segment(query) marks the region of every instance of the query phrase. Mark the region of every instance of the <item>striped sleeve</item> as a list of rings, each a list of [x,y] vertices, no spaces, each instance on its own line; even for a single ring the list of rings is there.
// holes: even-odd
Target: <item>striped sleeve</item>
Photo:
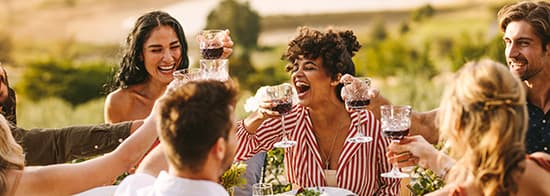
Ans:
[[[282,139],[282,125],[281,118],[269,118],[264,121],[258,128],[256,131],[256,134],[249,134],[244,125],[244,121],[242,120],[237,123],[237,132],[236,136],[238,141],[235,157],[235,161],[240,161],[247,160],[255,154],[259,152],[266,151],[272,149],[274,144]],[[285,116],[285,128],[287,131],[294,130],[296,123],[296,119],[298,111],[295,106],[291,112]]]

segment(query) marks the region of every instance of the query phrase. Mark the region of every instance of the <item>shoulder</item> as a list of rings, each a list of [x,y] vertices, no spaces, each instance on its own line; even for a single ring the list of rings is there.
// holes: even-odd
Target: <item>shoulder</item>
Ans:
[[[120,88],[108,94],[106,98],[106,105],[109,104],[117,104],[124,103],[131,100],[132,98],[133,90],[129,88],[122,89]]]
[[[128,113],[127,111],[131,109],[131,107],[133,100],[132,95],[134,90],[128,89],[118,89],[114,91],[107,95],[105,102],[104,110],[105,114],[105,121],[108,123],[120,122],[123,118],[124,115]]]
[[[525,169],[523,173],[519,179],[518,185],[520,193],[524,193],[526,195],[546,195],[550,194],[550,187],[546,186],[550,183],[550,158],[548,154],[544,153],[533,153],[525,163]],[[546,164],[546,166],[543,165]]]
[[[127,196],[132,195],[137,195],[137,191],[142,188],[146,188],[153,185],[156,179],[155,177],[144,173],[136,173],[126,177],[118,186],[116,190],[114,195],[123,195]]]

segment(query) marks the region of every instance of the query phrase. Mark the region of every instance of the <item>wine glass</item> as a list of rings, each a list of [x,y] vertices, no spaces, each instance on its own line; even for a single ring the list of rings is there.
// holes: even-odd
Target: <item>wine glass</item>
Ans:
[[[365,77],[355,78],[349,81],[345,82],[342,92],[342,97],[344,98],[345,106],[349,111],[356,112],[360,115],[362,110],[366,110],[366,108],[370,103],[370,97],[368,93],[370,86],[370,79]],[[354,136],[346,139],[348,142],[359,143],[364,143],[372,141],[372,137],[364,135],[364,130],[363,126],[360,126],[360,120],[358,120],[355,125],[358,129],[358,133]]]
[[[273,195],[273,192],[272,185],[268,183],[257,183],[253,184],[252,196],[269,196]]]
[[[217,30],[205,30],[201,31],[197,37],[198,40],[201,53],[203,59],[207,59],[211,60],[216,59],[222,58],[221,57],[223,53],[223,41],[225,34],[223,30],[219,30],[215,29]]]
[[[276,104],[276,106],[270,109],[279,112],[281,115],[281,120],[283,132],[282,140],[274,144],[274,147],[279,148],[286,148],[294,146],[297,142],[288,139],[285,124],[285,118],[284,120],[285,115],[291,111],[292,107],[292,101],[293,93],[291,85],[286,83],[280,85],[274,86],[269,86],[265,88],[266,99],[271,102]]]
[[[203,74],[204,75],[203,71],[197,68],[185,68],[187,69],[182,69],[174,71],[172,74],[174,79],[173,80],[168,86],[167,89],[174,89],[180,85],[185,83],[189,81],[202,79],[204,78]]]
[[[402,106],[383,105],[381,108],[381,116],[382,132],[384,136],[390,138],[392,142],[398,142],[406,136],[408,135],[411,123],[411,106],[406,105]],[[395,178],[406,178],[410,176],[405,173],[400,172],[392,162],[392,170],[389,172],[381,174],[382,177]]]
[[[202,59],[198,62],[200,62],[200,68],[203,72],[204,77],[207,79],[212,79],[221,81],[225,81],[229,79],[229,75],[227,67],[228,63],[228,59],[220,59],[210,60]]]

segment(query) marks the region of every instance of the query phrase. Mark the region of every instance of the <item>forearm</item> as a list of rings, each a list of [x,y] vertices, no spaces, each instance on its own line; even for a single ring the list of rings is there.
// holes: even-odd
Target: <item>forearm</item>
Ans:
[[[258,113],[260,112],[253,112],[252,114],[246,117],[243,121],[242,125],[243,125],[245,130],[250,134],[255,134],[257,130],[261,125],[265,119],[260,116],[262,115]]]
[[[26,156],[27,165],[45,165],[59,163],[64,163],[76,158],[80,158],[94,156],[109,152],[116,148],[130,133],[130,126],[136,126],[129,122],[124,123],[84,126],[75,126],[53,129],[33,129],[28,131],[18,128],[12,129],[19,133],[18,142],[23,146]]]
[[[139,122],[131,127],[131,128],[135,129],[139,125],[139,128],[125,141],[118,147],[113,152],[122,162],[124,164],[129,168],[142,158],[147,151],[153,144],[157,137],[156,122],[153,116],[149,116],[148,118],[144,120],[142,125],[140,127],[139,124],[142,122]]]
[[[156,177],[162,170],[168,171],[168,163],[161,144],[153,149],[151,152],[149,152],[141,162],[136,170],[136,173],[145,173]]]
[[[439,132],[436,126],[435,125],[435,118],[437,113],[437,109],[436,109],[426,112],[413,112],[411,118],[411,126],[409,135],[419,135],[423,136],[426,140],[432,144],[436,144],[438,142],[439,138]]]

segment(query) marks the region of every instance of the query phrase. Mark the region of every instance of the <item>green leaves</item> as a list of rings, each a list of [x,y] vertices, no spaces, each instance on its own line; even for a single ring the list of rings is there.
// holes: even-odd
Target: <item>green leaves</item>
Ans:
[[[436,174],[431,169],[427,169],[416,166],[413,170],[411,179],[411,183],[407,186],[411,191],[413,193],[416,195],[423,195],[432,192],[441,188],[445,185],[445,183],[443,179]]]
[[[231,192],[231,190],[234,186],[238,186],[241,187],[247,183],[246,179],[240,176],[245,173],[247,165],[241,162],[238,162],[238,163],[231,164],[233,165],[222,175],[221,179],[222,185],[228,192]]]
[[[109,66],[101,62],[93,62],[84,64],[76,65],[71,61],[50,58],[50,59],[35,61],[30,63],[28,68],[24,72],[20,81],[16,86],[16,91],[29,98],[34,101],[37,101],[47,97],[59,97],[70,103],[74,106],[88,101],[92,99],[102,97],[103,85],[110,77],[110,73]]]

